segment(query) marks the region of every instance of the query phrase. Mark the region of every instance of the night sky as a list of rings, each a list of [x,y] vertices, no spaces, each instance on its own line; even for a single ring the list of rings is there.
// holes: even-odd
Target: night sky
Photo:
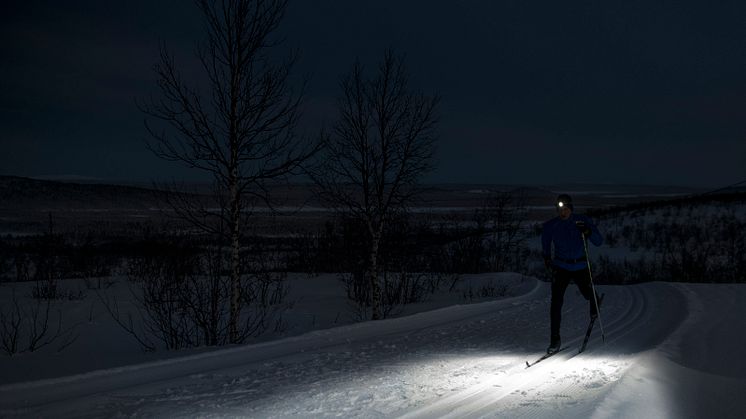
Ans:
[[[339,76],[348,71],[356,57],[373,69],[388,46],[405,55],[415,87],[442,95],[437,170],[426,178],[431,182],[547,184],[568,182],[665,184],[714,187],[746,180],[746,1],[641,1],[605,2],[593,1],[414,1],[292,0],[279,34],[286,39],[278,55],[283,57],[293,48],[300,51],[297,80],[309,75],[303,126],[308,135],[333,122]],[[155,158],[145,147],[146,132],[136,102],[156,92],[154,69],[161,41],[174,53],[187,74],[195,73],[194,44],[204,38],[199,13],[191,1],[78,1],[30,1],[3,2],[0,12],[0,174],[27,176],[74,175],[99,179],[143,181],[176,177],[196,180],[201,175]]]

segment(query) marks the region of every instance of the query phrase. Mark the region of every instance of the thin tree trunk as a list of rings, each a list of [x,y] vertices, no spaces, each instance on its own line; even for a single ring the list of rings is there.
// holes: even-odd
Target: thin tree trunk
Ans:
[[[209,267],[207,268],[214,271],[210,273],[211,279],[210,321],[209,334],[209,345],[218,345],[218,338],[219,334],[218,329],[220,320],[219,315],[221,300],[221,282],[223,250],[221,246],[216,253],[216,256],[207,256],[219,259],[216,261],[208,261],[208,263],[218,263],[217,269],[215,266]]]
[[[369,276],[370,282],[372,317],[373,320],[379,320],[383,318],[381,308],[382,304],[381,291],[379,282],[377,261],[380,239],[380,234],[375,233],[372,238],[372,242],[370,256],[370,265]]]
[[[231,231],[232,253],[231,265],[232,269],[231,280],[231,306],[229,334],[230,343],[238,343],[238,320],[240,312],[240,270],[239,266],[240,262],[240,230],[241,204],[238,189],[239,176],[238,165],[239,142],[237,138],[237,132],[236,119],[238,103],[237,104],[238,94],[237,90],[238,85],[235,65],[231,65],[230,120],[230,179]]]
[[[240,311],[240,235],[240,207],[237,189],[237,182],[232,182],[231,189],[231,247],[232,251],[231,262],[231,285],[230,306],[229,329],[229,335],[230,343],[238,343],[238,319]]]

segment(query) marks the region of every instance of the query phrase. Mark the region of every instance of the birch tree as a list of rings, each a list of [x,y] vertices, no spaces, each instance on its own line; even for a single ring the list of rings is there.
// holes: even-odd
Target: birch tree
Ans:
[[[370,305],[373,320],[382,318],[382,295],[379,274],[379,251],[385,227],[397,211],[404,211],[418,191],[417,185],[423,175],[432,169],[435,137],[437,96],[427,96],[411,88],[403,58],[387,50],[373,78],[366,78],[363,67],[358,61],[340,83],[342,94],[338,101],[339,119],[324,140],[325,146],[321,162],[312,176],[320,191],[320,196],[347,216],[359,220],[365,227],[367,234],[367,276],[370,289]]]
[[[159,157],[207,173],[213,180],[212,194],[217,205],[217,210],[197,204],[180,194],[171,201],[176,212],[200,231],[217,234],[230,250],[230,283],[229,342],[238,343],[242,337],[239,328],[242,304],[251,304],[241,293],[242,276],[240,258],[242,231],[247,225],[251,207],[256,201],[271,206],[267,182],[284,178],[293,172],[318,149],[303,143],[295,134],[302,94],[291,91],[289,78],[294,59],[274,64],[269,53],[278,46],[272,36],[278,27],[286,10],[287,0],[201,0],[196,2],[202,14],[206,30],[206,42],[198,50],[197,54],[205,80],[184,80],[173,57],[163,48],[155,69],[158,79],[159,95],[142,108],[151,118],[145,122],[152,139],[148,147]]]

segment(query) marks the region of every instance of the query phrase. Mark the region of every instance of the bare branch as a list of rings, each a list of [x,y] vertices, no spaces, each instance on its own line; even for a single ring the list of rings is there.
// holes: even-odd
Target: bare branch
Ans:
[[[276,64],[270,58],[269,51],[279,45],[273,35],[285,14],[287,0],[198,0],[196,4],[204,17],[206,41],[198,50],[198,58],[207,80],[206,94],[199,91],[197,83],[189,84],[181,77],[174,59],[163,49],[159,62],[155,67],[160,95],[142,108],[147,117],[146,126],[152,140],[148,147],[157,156],[203,172],[213,178],[213,197],[217,208],[205,208],[200,199],[174,191],[169,196],[169,204],[177,215],[204,233],[218,236],[223,244],[231,248],[231,278],[230,341],[236,343],[240,338],[238,324],[243,302],[252,303],[239,298],[241,271],[239,263],[239,250],[244,227],[252,213],[249,207],[256,199],[273,208],[266,182],[285,179],[299,171],[304,163],[320,149],[320,144],[296,135],[304,86],[296,93],[290,87],[290,75],[297,56]]]
[[[375,78],[365,79],[363,66],[358,61],[340,82],[342,95],[338,100],[339,117],[330,137],[324,139],[325,149],[318,167],[309,173],[324,200],[367,226],[370,245],[369,273],[371,286],[370,294],[374,320],[381,317],[377,265],[378,249],[385,225],[394,214],[403,211],[418,191],[417,185],[424,174],[431,169],[434,150],[436,118],[435,112],[439,99],[411,91],[403,58],[389,50],[385,53]]]

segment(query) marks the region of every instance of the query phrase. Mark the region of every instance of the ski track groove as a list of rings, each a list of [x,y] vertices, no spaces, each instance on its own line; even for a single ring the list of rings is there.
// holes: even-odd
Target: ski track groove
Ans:
[[[573,399],[570,395],[587,393],[594,390],[600,390],[592,397],[598,397],[611,390],[611,386],[605,389],[587,383],[587,380],[579,380],[572,378],[580,374],[590,372],[592,367],[584,367],[583,355],[604,352],[605,346],[601,346],[600,332],[594,336],[584,354],[574,354],[565,361],[571,364],[572,369],[562,377],[553,377],[553,382],[536,383],[541,379],[534,379],[530,384],[536,385],[526,391],[526,395],[532,393],[536,396],[533,400],[541,400],[541,402],[532,402],[531,399],[514,402],[511,411],[499,411],[497,405],[498,399],[489,405],[460,416],[466,418],[541,418],[546,417],[546,400],[543,393],[550,391],[556,399],[562,395],[568,398],[564,401],[564,405],[580,405],[581,401]],[[606,345],[622,340],[624,336],[634,332],[650,316],[648,295],[633,286],[630,290],[632,304],[621,316],[617,316],[611,327],[606,330],[607,339]],[[593,411],[578,412],[574,409],[568,412],[564,410],[562,406],[557,406],[555,418],[563,418],[592,417]],[[554,383],[561,381],[566,381],[569,383],[559,386]],[[512,393],[507,397],[518,397],[517,392]],[[605,376],[605,372],[601,371],[600,376]],[[617,371],[623,368],[618,367]]]
[[[569,340],[567,353],[557,355],[527,370],[524,364],[509,369],[507,374],[498,381],[465,389],[433,403],[403,414],[401,418],[427,418],[431,417],[460,418],[495,417],[497,404],[503,399],[515,394],[521,394],[521,390],[530,389],[537,386],[537,382],[544,380],[545,376],[539,373],[561,362],[568,362],[579,355],[576,346],[582,341],[583,335]],[[615,293],[615,305],[623,304],[627,307],[624,312],[613,317],[611,321],[604,324],[608,343],[614,342],[631,332],[630,325],[638,324],[641,317],[645,317],[647,302],[646,294],[635,287],[617,287],[623,292]],[[601,340],[599,328],[594,327],[594,333],[583,355],[598,351],[597,346]],[[560,388],[569,394],[579,394],[580,385],[571,384]],[[544,411],[538,410],[533,415],[530,410],[521,410],[520,417],[538,417]],[[624,296],[626,304],[618,301]]]
[[[526,358],[500,368],[495,374],[475,378],[479,384],[458,378],[439,381],[428,387],[426,397],[404,401],[392,396],[406,376],[389,376],[390,384],[380,381],[399,365],[406,367],[430,355],[443,355],[440,375],[455,377],[471,373],[458,359],[451,365],[447,359],[454,347],[454,340],[463,342],[461,354],[515,357],[528,346],[535,346],[536,337],[545,332],[548,301],[546,287],[538,286],[524,294],[506,299],[451,319],[444,315],[423,326],[406,329],[393,322],[390,330],[370,336],[358,337],[355,329],[339,337],[323,335],[315,336],[298,352],[282,352],[243,358],[237,357],[219,368],[158,378],[118,388],[94,391],[49,403],[35,405],[25,413],[36,414],[55,412],[77,417],[86,412],[80,406],[95,397],[97,406],[85,417],[104,417],[104,412],[133,417],[175,414],[180,417],[215,415],[205,412],[212,406],[227,414],[238,412],[281,417],[312,415],[331,416],[335,413],[350,417],[378,415],[384,417],[510,417],[546,417],[547,403],[572,409],[556,411],[558,418],[565,412],[582,410],[583,400],[601,397],[614,387],[617,375],[629,367],[629,362],[615,359],[587,367],[586,357],[606,353],[614,356],[625,350],[625,337],[639,330],[655,315],[649,293],[636,286],[609,287],[603,317],[608,346],[601,346],[600,326],[596,326],[584,354],[577,353],[585,331],[586,306],[575,300],[565,308],[563,322],[573,324],[564,332],[574,337],[565,342],[569,349],[526,370],[524,361],[537,359],[542,353],[527,351]],[[338,388],[329,393],[336,381],[355,370],[355,366],[371,363],[372,376],[366,376],[372,387],[367,391]],[[283,392],[281,409],[272,407],[279,393],[263,393],[252,388],[252,380],[268,379],[264,369],[282,377],[273,381]],[[372,410],[382,402],[375,397],[377,384],[392,404],[403,403],[398,409],[392,405],[385,413]],[[362,398],[360,405],[343,405],[342,410],[325,411],[325,403],[340,404],[340,397]],[[502,340],[498,332],[494,341],[478,338],[504,329],[521,338],[517,341]],[[180,377],[204,376],[207,382],[196,388],[179,382]],[[319,405],[309,404],[307,410],[299,410],[292,400],[305,404],[310,398],[318,400]],[[296,375],[304,363],[311,363],[316,373]],[[581,411],[580,417],[589,417],[593,412]],[[241,385],[242,391],[229,389]]]
[[[240,357],[240,350],[230,352],[228,357],[236,361],[232,363],[227,363],[218,368],[209,370],[209,373],[215,375],[241,368],[281,361],[286,358],[324,354],[351,345],[374,345],[391,337],[416,336],[442,329],[447,329],[460,325],[468,324],[478,319],[501,319],[510,312],[517,311],[539,299],[538,294],[542,292],[541,282],[537,282],[536,286],[524,294],[492,302],[480,303],[494,306],[490,312],[475,307],[474,312],[452,319],[441,319],[421,327],[403,329],[396,327],[391,331],[368,336],[341,339],[319,335],[312,338],[315,342],[304,348],[301,353],[280,351],[272,354],[263,353],[258,356],[249,356],[249,361]],[[126,380],[115,387],[108,385],[98,387],[87,382],[85,375],[69,377],[70,382],[65,382],[68,378],[63,377],[61,382],[54,385],[68,385],[73,389],[63,397],[55,397],[43,398],[30,405],[21,404],[14,402],[4,406],[0,402],[0,417],[4,412],[23,411],[35,414],[45,412],[75,411],[77,407],[88,405],[91,398],[103,398],[123,400],[129,399],[134,400],[143,399],[140,395],[133,397],[120,395],[134,389],[146,392],[166,387],[171,383],[202,373],[187,365],[186,371],[175,372],[169,367],[165,373],[150,376],[145,380]],[[9,390],[7,396],[27,388],[29,392],[43,393],[43,386],[47,386],[59,379],[52,379],[26,383],[16,383],[0,387],[0,396],[3,390]],[[129,373],[125,366],[121,374],[126,377]],[[173,359],[168,363],[178,363],[180,359]],[[365,323],[350,325],[365,327]],[[495,314],[495,310],[500,311],[500,315]],[[139,401],[128,406],[138,405]],[[94,376],[94,381],[100,377]],[[328,332],[322,329],[321,333]],[[68,417],[77,417],[73,414]],[[271,345],[275,342],[267,342]],[[91,417],[99,417],[95,414]]]

